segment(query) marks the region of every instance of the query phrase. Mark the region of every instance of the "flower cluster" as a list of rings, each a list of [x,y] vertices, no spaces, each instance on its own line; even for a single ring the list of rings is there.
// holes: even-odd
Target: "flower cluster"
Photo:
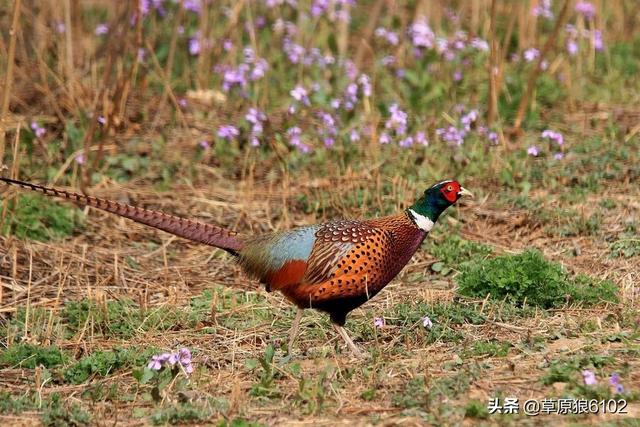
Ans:
[[[614,392],[617,394],[624,393],[624,387],[620,380],[620,375],[615,372],[610,375],[609,379],[609,383],[613,388]],[[592,371],[584,368],[581,372],[583,379],[584,384],[588,386],[594,386],[598,384],[596,374]]]
[[[474,109],[469,111],[468,113],[461,116],[460,121],[460,126],[455,126],[451,125],[446,128],[440,128],[436,129],[436,135],[440,137],[440,139],[452,146],[461,146],[464,142],[465,137],[471,132],[479,117],[478,111]],[[490,132],[484,127],[477,127],[478,133],[489,138],[492,143],[493,139],[497,140],[497,134],[494,132]]]
[[[269,68],[268,62],[264,59],[256,56],[252,48],[246,46],[243,50],[244,61],[235,67],[227,65],[216,65],[213,70],[223,75],[222,76],[223,80],[222,87],[223,92],[229,92],[233,87],[237,87],[244,91],[247,87],[248,83],[262,79],[265,75]]]
[[[191,374],[194,369],[192,365],[192,356],[190,350],[187,348],[182,348],[177,351],[179,352],[169,353],[163,353],[158,355],[154,355],[147,365],[147,368],[154,370],[159,370],[166,366],[170,366],[172,367],[177,366],[183,368],[187,374]]]
[[[233,140],[238,136],[239,136],[239,131],[235,126],[231,125],[223,125],[221,126],[220,126],[217,133],[218,137],[219,137],[228,141],[232,141]]]
[[[551,9],[552,5],[552,0],[542,0],[540,3],[532,8],[532,14],[537,17],[542,17],[546,19],[551,20],[555,17]]]
[[[250,108],[248,112],[245,116],[245,120],[251,124],[251,131],[249,136],[250,144],[253,146],[259,146],[260,142],[258,138],[262,136],[264,128],[263,124],[267,119],[266,114],[259,110],[255,108]]]
[[[311,151],[311,147],[302,141],[301,134],[302,136],[302,131],[299,127],[295,126],[287,129],[287,135],[289,139],[289,144],[294,147],[296,147],[299,151],[303,153],[307,153]]]
[[[385,325],[385,319],[382,317],[375,317],[373,321],[374,327],[377,329],[382,329]]]
[[[312,16],[317,17],[324,15],[332,22],[339,21],[346,22],[350,22],[349,6],[354,5],[356,0],[336,0],[332,1],[328,0],[313,0],[310,11]]]
[[[31,128],[37,138],[41,138],[46,134],[46,130],[45,128],[40,126],[37,122],[33,121],[30,125]]]
[[[394,103],[389,108],[390,115],[385,123],[385,131],[380,134],[379,141],[382,144],[388,144],[392,142],[392,135],[396,138],[400,147],[407,148],[415,144],[424,145],[428,145],[428,141],[424,132],[418,132],[413,136],[407,134],[408,122],[408,114],[399,108],[398,104]]]

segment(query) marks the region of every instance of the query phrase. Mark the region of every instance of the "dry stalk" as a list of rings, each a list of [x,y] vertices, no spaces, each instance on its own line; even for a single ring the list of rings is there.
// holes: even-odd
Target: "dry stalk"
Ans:
[[[531,70],[525,91],[519,103],[512,131],[513,135],[518,136],[521,132],[521,126],[531,97],[537,80],[542,71],[542,64],[548,54],[556,43],[560,30],[563,27],[568,15],[570,8],[571,0],[567,0],[564,4],[552,33],[549,37],[544,46],[533,69]]]
[[[6,140],[6,125],[8,117],[11,89],[12,89],[16,42],[21,5],[21,0],[15,0],[14,4],[11,27],[9,33],[9,47],[7,59],[7,66],[3,88],[3,95],[0,113],[0,171],[2,170],[3,164]]]

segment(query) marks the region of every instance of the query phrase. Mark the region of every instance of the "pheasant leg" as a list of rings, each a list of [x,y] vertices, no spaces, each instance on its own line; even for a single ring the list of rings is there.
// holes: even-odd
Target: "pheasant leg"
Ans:
[[[342,338],[343,338],[347,345],[357,358],[363,358],[364,355],[351,339],[348,334],[344,327],[334,324],[333,326]]]
[[[291,327],[289,335],[288,347],[288,353],[291,353],[294,343],[298,333],[300,322],[302,318],[303,314],[303,309],[297,307],[297,311]]]

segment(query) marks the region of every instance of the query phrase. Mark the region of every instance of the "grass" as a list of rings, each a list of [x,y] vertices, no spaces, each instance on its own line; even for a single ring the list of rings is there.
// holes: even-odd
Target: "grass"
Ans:
[[[546,309],[560,307],[568,303],[590,305],[606,302],[618,302],[616,287],[611,281],[600,280],[584,275],[580,275],[571,279],[560,265],[549,261],[539,251],[526,251],[518,255],[506,255],[497,257],[485,262],[471,262],[465,266],[465,270],[458,276],[457,280],[461,294],[471,296],[483,298],[487,295],[494,299],[505,299],[520,306],[528,304]]]
[[[150,12],[137,21],[134,2],[83,2],[55,11],[50,4],[23,0],[17,32],[9,32],[11,13],[0,14],[0,26],[7,36],[0,45],[0,62],[9,111],[0,110],[1,173],[226,226],[246,234],[258,234],[341,217],[370,217],[400,212],[433,182],[456,177],[477,197],[446,211],[413,259],[384,291],[348,317],[346,328],[368,359],[353,360],[323,313],[305,312],[295,346],[286,348],[294,310],[280,294],[268,292],[242,274],[229,255],[90,209],[85,211],[41,196],[0,189],[0,421],[50,425],[137,424],[213,424],[223,426],[306,424],[519,425],[536,419],[487,413],[490,397],[627,399],[629,415],[538,416],[540,424],[633,424],[640,415],[638,283],[638,180],[640,176],[637,79],[640,38],[634,1],[596,2],[596,19],[588,20],[572,7],[557,36],[551,36],[563,2],[553,2],[554,21],[532,15],[532,2],[498,2],[492,27],[491,2],[358,2],[350,8],[350,24],[342,26],[338,1],[322,13],[311,13],[312,0],[267,6],[267,2],[199,2],[202,11],[178,11],[178,2],[150,2]],[[194,370],[190,376],[177,366],[156,371],[147,366],[152,355],[191,348]],[[549,39],[552,45],[530,95],[526,86],[537,65],[522,58],[528,48],[541,49]],[[418,47],[410,28],[425,13],[437,49]],[[257,126],[246,118],[249,108],[258,108],[267,118]],[[441,130],[453,127],[465,133],[461,141],[448,141]],[[239,135],[229,140],[218,133],[222,125],[236,125]],[[541,136],[547,128],[563,134],[562,145]],[[500,47],[494,66],[481,41]],[[308,92],[309,104],[290,95],[298,85]],[[522,99],[527,106],[521,127],[513,129]],[[244,68],[246,83],[229,83],[229,77]],[[602,30],[604,50],[596,50],[594,29]],[[608,382],[617,373],[625,390],[620,393]],[[493,94],[489,84],[488,69],[498,70]],[[396,33],[398,44],[390,43],[379,27]],[[597,384],[585,384],[584,371],[594,372]],[[475,110],[478,117],[466,128],[462,120]],[[566,50],[571,40],[579,46],[575,56]],[[262,78],[257,57],[269,63]],[[301,61],[291,59],[302,48],[308,55]],[[385,318],[385,327],[375,328],[373,318]],[[107,24],[107,34],[95,34],[100,23]],[[298,143],[291,135],[293,127],[301,129]],[[422,131],[430,144],[416,143]],[[392,119],[392,104],[407,115],[397,114]],[[13,66],[13,82],[4,82]],[[391,142],[379,143],[385,131]],[[197,42],[201,52],[188,51]]]

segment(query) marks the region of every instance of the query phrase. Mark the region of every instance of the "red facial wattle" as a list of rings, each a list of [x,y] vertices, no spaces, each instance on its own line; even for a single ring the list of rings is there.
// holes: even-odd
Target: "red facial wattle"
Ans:
[[[447,201],[453,204],[458,200],[458,194],[461,188],[459,183],[455,181],[451,181],[453,182],[446,183],[440,190]]]

